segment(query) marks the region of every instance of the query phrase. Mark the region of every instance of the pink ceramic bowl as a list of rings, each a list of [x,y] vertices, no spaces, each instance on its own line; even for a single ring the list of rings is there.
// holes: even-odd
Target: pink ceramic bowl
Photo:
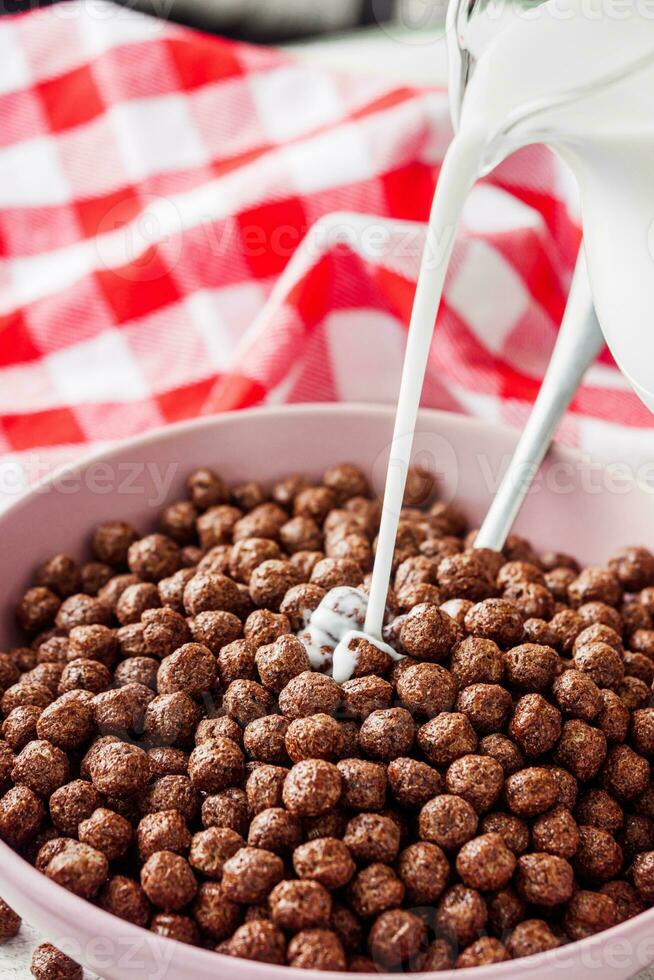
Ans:
[[[91,528],[105,518],[125,518],[146,530],[164,501],[182,496],[185,473],[201,464],[212,465],[230,481],[248,478],[270,481],[295,469],[317,477],[327,465],[348,459],[362,465],[380,491],[393,419],[390,407],[321,405],[256,410],[178,425],[119,446],[24,497],[0,517],[0,577],[3,581],[0,649],[16,643],[12,608],[37,563],[56,551],[77,549],[81,557]],[[226,957],[159,938],[98,909],[50,882],[4,845],[0,843],[0,893],[24,917],[70,955],[108,980],[212,980],[224,974],[239,980],[289,977],[285,969]],[[556,548],[574,553],[587,562],[603,560],[622,544],[649,543],[654,522],[654,496],[636,483],[616,487],[615,481],[568,450],[552,451],[535,492],[529,498],[516,528],[541,548]],[[416,459],[438,470],[444,496],[457,496],[474,523],[482,518],[517,434],[499,426],[427,410],[421,416],[416,445]],[[557,951],[502,965],[456,972],[462,980],[529,978],[544,980],[569,972],[577,980],[623,980],[654,960],[654,909],[604,933]]]

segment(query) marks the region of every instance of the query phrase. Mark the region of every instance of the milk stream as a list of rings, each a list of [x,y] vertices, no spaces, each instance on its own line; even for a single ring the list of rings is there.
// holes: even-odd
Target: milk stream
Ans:
[[[527,16],[515,17],[482,54],[466,91],[458,132],[444,158],[433,203],[408,334],[385,489],[381,523],[369,597],[354,590],[332,590],[311,617],[304,639],[316,669],[332,670],[341,682],[349,677],[357,664],[351,641],[361,635],[390,651],[381,638],[395,543],[425,372],[445,278],[463,206],[474,181],[519,147],[540,141],[549,144],[571,167],[580,187],[585,248],[598,319],[617,362],[645,403],[654,411],[654,17],[644,15],[636,1],[606,0],[593,12],[584,0],[549,0]]]

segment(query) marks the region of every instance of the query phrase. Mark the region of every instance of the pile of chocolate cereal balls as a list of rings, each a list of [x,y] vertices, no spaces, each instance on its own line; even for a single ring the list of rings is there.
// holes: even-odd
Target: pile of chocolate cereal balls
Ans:
[[[108,520],[92,533],[92,560],[81,565],[62,552],[43,563],[16,611],[27,645],[1,654],[0,837],[55,883],[160,936],[260,962],[333,971],[439,970],[496,963],[560,947],[622,922],[654,904],[654,796],[648,760],[654,755],[654,556],[643,547],[627,547],[602,567],[580,568],[569,554],[536,554],[526,540],[513,536],[502,553],[470,550],[474,537],[456,506],[440,501],[428,473],[411,471],[397,541],[385,639],[407,657],[399,662],[362,640],[355,676],[340,686],[327,674],[311,671],[307,652],[296,634],[329,589],[340,585],[368,588],[381,507],[358,468],[344,463],[328,470],[317,485],[293,474],[267,490],[254,481],[230,487],[212,469],[198,469],[187,478],[188,498],[168,505],[145,538],[124,521]],[[32,969],[37,978],[82,975],[46,965],[59,952],[50,946]],[[5,904],[0,909],[0,939],[14,935],[19,923]]]

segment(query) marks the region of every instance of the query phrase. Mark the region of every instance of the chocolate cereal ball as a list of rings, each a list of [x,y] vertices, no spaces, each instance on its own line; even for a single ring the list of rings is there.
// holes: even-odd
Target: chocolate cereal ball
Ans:
[[[478,746],[480,754],[490,756],[498,761],[507,777],[524,766],[524,758],[520,750],[512,740],[501,734],[490,734],[481,739]]]
[[[129,821],[119,814],[100,806],[90,817],[80,823],[78,829],[78,836],[80,841],[103,853],[109,861],[115,861],[124,855],[130,845],[132,838],[132,827]]]
[[[188,769],[190,779],[196,789],[206,793],[216,793],[230,786],[239,785],[243,781],[245,774],[245,760],[239,747],[230,738],[218,737],[200,743],[190,755]]]
[[[600,691],[596,684],[588,674],[582,671],[574,669],[567,669],[555,681],[552,689],[553,695],[559,707],[567,716],[580,719],[589,722],[596,718],[600,711],[602,703]]]
[[[623,657],[621,653],[605,642],[591,642],[577,649],[574,655],[574,661],[576,668],[585,673],[593,680],[598,687],[616,688],[623,679],[625,672]]]
[[[617,923],[623,922],[646,910],[646,906],[640,898],[635,890],[628,882],[619,880],[605,883],[600,889],[600,893],[607,895],[614,901],[616,907],[617,919]]]
[[[431,717],[451,708],[456,696],[456,683],[450,672],[435,663],[413,663],[405,668],[398,677],[396,685],[398,698],[413,713]]]
[[[249,757],[265,763],[273,764],[287,764],[289,759],[285,741],[289,725],[288,720],[280,715],[268,715],[262,718],[254,720],[247,725],[243,734],[244,747]],[[231,722],[231,718],[226,720]]]
[[[343,840],[352,855],[356,860],[364,862],[380,862],[390,864],[397,856],[400,844],[400,831],[396,822],[389,817],[372,813],[361,813],[350,819],[345,830]]]
[[[486,833],[469,841],[463,845],[457,856],[456,863],[456,870],[465,884],[480,891],[494,891],[504,887],[511,880],[516,864],[515,855],[506,845],[500,834],[494,833]]]
[[[238,904],[228,898],[222,885],[212,881],[200,885],[193,907],[193,915],[203,935],[214,941],[220,942],[227,939],[239,925],[242,920],[242,911]]]
[[[523,920],[527,912],[527,906],[512,888],[504,888],[487,898],[488,912],[488,923],[490,931],[495,935],[504,937]]]
[[[140,860],[145,863],[152,854],[161,851],[169,851],[183,856],[187,854],[191,845],[192,838],[184,818],[177,810],[171,809],[147,814],[140,820],[136,832],[136,839]]]
[[[116,875],[108,880],[102,888],[98,897],[98,904],[106,911],[136,925],[146,928],[150,918],[150,905],[144,892],[140,885],[132,879],[122,875]]]
[[[51,859],[44,869],[46,876],[68,890],[79,896],[88,900],[94,897],[108,876],[109,862],[103,853],[81,842],[70,840]]]
[[[422,841],[412,844],[403,850],[398,859],[397,868],[399,876],[406,889],[407,896],[412,903],[418,905],[429,905],[437,900],[446,886],[450,873],[449,863],[442,849],[436,844]]]
[[[256,814],[252,819],[248,833],[248,845],[281,854],[285,854],[299,845],[302,839],[302,826],[300,818],[279,807],[272,807],[263,810]]]
[[[262,646],[256,651],[255,662],[262,684],[270,690],[278,694],[296,677],[310,671],[310,663],[307,651],[302,642],[294,636],[288,635],[281,635],[273,643]]]
[[[10,908],[4,900],[0,899],[0,944],[3,944],[17,935],[20,929],[22,922],[21,918]]]
[[[141,749],[133,745],[116,741],[105,745],[95,754],[89,766],[91,778],[94,786],[98,791],[107,795],[118,797],[134,796],[143,791],[150,775],[150,764],[147,754]]]
[[[233,613],[220,610],[211,610],[200,613],[188,622],[191,634],[195,641],[209,648],[214,655],[218,655],[222,647],[240,638],[243,628],[240,619]]]
[[[40,798],[27,786],[19,785],[11,788],[0,800],[0,838],[12,847],[17,848],[22,846],[31,840],[38,832],[44,819],[44,808]]]
[[[242,836],[247,833],[248,819],[248,804],[246,794],[242,789],[233,787],[216,794],[207,796],[202,803],[202,823],[205,828],[212,826],[229,828]]]
[[[83,565],[80,571],[81,583],[81,590],[86,593],[93,596],[98,595],[100,588],[104,586],[113,576],[113,570],[110,566],[103,563],[95,562],[88,562]]]
[[[443,660],[460,637],[459,629],[454,621],[445,613],[432,603],[422,603],[412,608],[403,623],[400,633],[400,638],[403,649],[410,655],[422,661],[437,662]]]
[[[45,943],[38,946],[33,952],[30,967],[31,975],[37,980],[83,980],[83,968],[64,953],[49,943]]]
[[[72,690],[86,690],[95,694],[105,690],[111,685],[111,673],[103,664],[93,660],[79,658],[68,663],[61,674],[58,689],[60,695]]]
[[[137,533],[133,527],[125,521],[113,520],[99,524],[95,529],[92,540],[92,552],[102,562],[117,567],[126,566],[128,549],[138,538]]]
[[[288,965],[295,968],[334,971],[343,971],[346,967],[346,960],[345,953],[339,938],[333,931],[324,929],[308,929],[297,933],[289,944],[287,954]]]
[[[494,684],[474,684],[463,689],[459,694],[456,704],[457,711],[466,717],[477,732],[484,733],[491,733],[504,727],[512,706],[512,699],[510,693],[500,685]]]
[[[528,903],[549,908],[565,903],[571,898],[574,888],[574,877],[573,870],[568,861],[560,857],[544,853],[531,853],[518,858],[516,874],[516,888],[520,896]]]
[[[508,961],[511,957],[502,943],[494,937],[481,937],[469,945],[459,956],[456,961],[456,968],[461,969],[487,965]]]
[[[43,709],[34,705],[26,705],[12,710],[2,724],[2,735],[4,739],[1,750],[1,768],[2,776],[0,783],[3,790],[9,789],[11,771],[14,761],[14,752],[19,752],[32,740],[37,738],[37,721]]]
[[[256,648],[272,643],[281,636],[292,632],[288,617],[280,613],[274,613],[267,609],[256,609],[248,615],[243,628],[244,637]]]
[[[47,798],[57,789],[66,783],[69,775],[69,766],[68,759],[64,752],[48,742],[41,740],[36,740],[28,743],[21,751],[14,761],[11,777],[15,784],[22,784],[28,787],[39,796]]]
[[[359,734],[359,742],[365,753],[375,759],[388,760],[406,755],[410,751],[413,744],[415,733],[415,725],[409,712],[402,708],[391,708],[372,712],[363,722]]]
[[[287,561],[271,559],[263,562],[255,568],[251,575],[249,583],[249,591],[255,605],[277,611],[288,589],[299,584],[300,577],[294,565]]]
[[[522,637],[523,625],[523,617],[514,603],[505,599],[488,598],[473,606],[466,614],[464,622],[466,630],[473,636],[486,638],[495,642],[502,647],[510,647],[518,643]]]
[[[147,611],[160,606],[159,592],[153,583],[139,582],[137,584],[133,584],[124,589],[116,603],[115,614],[122,627],[140,625],[142,615]],[[144,626],[140,633],[145,653],[144,639]]]
[[[558,661],[558,656],[553,648],[531,643],[525,643],[510,649],[504,654],[505,674],[508,683],[519,690],[529,692],[545,692],[550,686],[555,677]]]
[[[284,804],[292,813],[302,816],[317,816],[330,811],[338,803],[342,789],[342,778],[338,768],[331,763],[318,759],[308,759],[295,764],[286,778],[283,791]]]
[[[570,811],[565,807],[559,806],[537,818],[532,825],[532,842],[535,849],[540,852],[544,852],[568,859],[572,858],[578,850],[580,843],[580,830]]]
[[[475,835],[478,823],[477,813],[471,804],[460,796],[443,794],[436,797],[424,805],[419,815],[419,834],[421,839],[435,843],[447,850],[453,850],[458,848]]]
[[[578,822],[603,829],[613,833],[619,830],[624,821],[624,813],[619,803],[605,790],[597,788],[589,788],[580,798],[575,811]]]
[[[349,882],[355,872],[355,865],[349,850],[344,842],[335,838],[316,838],[297,847],[293,853],[293,863],[294,869],[299,878],[317,881],[330,891],[342,887]]]
[[[264,900],[273,888],[284,877],[284,863],[278,855],[264,849],[249,847],[243,847],[233,856],[226,861],[223,867],[222,885],[225,896],[231,901],[241,904],[255,904]]]
[[[517,772],[508,777],[505,784],[505,797],[508,808],[513,813],[521,817],[533,817],[548,810],[557,802],[558,792],[557,781],[551,771],[543,767],[528,767]]]
[[[341,690],[336,682],[330,677],[310,671],[305,671],[288,682],[279,695],[279,706],[282,713],[290,719],[296,719],[322,713],[331,715],[335,713],[341,698]]]
[[[451,940],[460,946],[464,946],[476,939],[484,928],[487,918],[487,908],[483,898],[477,891],[460,884],[456,884],[447,890],[442,897],[437,907],[436,918],[436,924],[439,934]]]
[[[488,756],[469,754],[456,759],[447,770],[445,780],[448,792],[460,796],[472,805],[479,814],[490,809],[501,793],[504,782],[504,774],[501,766],[496,760]]]
[[[597,892],[579,890],[571,899],[566,908],[563,920],[564,929],[569,938],[575,940],[584,939],[616,924],[617,920],[617,911],[614,901],[610,896]]]
[[[293,762],[311,759],[321,759],[327,761],[334,761],[342,755],[345,743],[344,735],[339,723],[329,715],[321,713],[308,717],[295,719],[288,724],[285,739],[285,748]]]
[[[341,685],[339,695],[341,699],[343,712],[350,717],[363,720],[373,711],[391,706],[393,695],[393,689],[390,683],[383,678],[371,675],[349,680]]]
[[[192,743],[194,732],[200,716],[200,711],[194,701],[185,692],[178,692],[171,694],[159,695],[148,704],[144,719],[144,736],[151,745],[164,745],[182,747]]]
[[[76,690],[65,693],[44,709],[37,722],[37,731],[39,738],[47,741],[64,750],[75,749],[88,739],[92,733],[94,724],[91,693]]]
[[[562,725],[560,712],[539,694],[528,694],[519,699],[515,706],[509,728],[509,733],[515,740],[525,755],[532,758],[550,752],[560,738]]]
[[[395,800],[400,806],[409,808],[422,806],[429,800],[440,792],[442,788],[442,780],[437,770],[418,760],[405,757],[392,760],[388,767],[387,774],[389,786]]]
[[[217,881],[221,879],[225,862],[244,846],[245,842],[239,833],[224,827],[209,827],[194,835],[191,841],[189,863],[193,869],[206,878],[211,878]]]
[[[529,828],[525,822],[516,816],[502,812],[485,814],[481,822],[481,830],[486,834],[492,833],[500,835],[506,845],[514,854],[519,855],[528,850],[530,838]]]
[[[257,764],[249,775],[245,786],[249,810],[253,815],[271,807],[281,807],[283,803],[283,790],[286,778],[289,772],[288,768],[264,764]]]
[[[19,625],[25,632],[35,633],[51,625],[58,613],[62,601],[50,588],[38,586],[28,590],[21,599],[16,609],[16,618]]]
[[[127,561],[130,571],[138,575],[144,581],[157,582],[174,574],[178,569],[181,561],[178,545],[170,538],[163,534],[155,533],[142,538],[130,545],[127,554]]]
[[[177,810],[189,822],[194,819],[199,807],[199,794],[188,777],[181,775],[168,775],[153,780],[141,802],[140,808],[143,813],[155,813],[165,810]]]
[[[328,891],[316,881],[305,880],[281,881],[270,893],[269,900],[272,921],[276,926],[295,934],[305,929],[328,927],[332,910],[332,899]]]
[[[445,598],[464,598],[477,602],[496,595],[497,591],[492,574],[482,560],[471,551],[443,558],[438,567],[437,582],[443,591]]]
[[[66,836],[75,836],[80,822],[88,818],[101,804],[101,796],[91,783],[81,779],[77,779],[58,788],[51,795],[49,801],[50,816],[54,825],[60,833]]]
[[[32,680],[28,681],[23,681],[7,688],[2,697],[1,706],[3,715],[7,718],[16,708],[28,705],[44,708],[53,702],[53,694],[50,688],[43,683]]]
[[[157,674],[157,689],[160,694],[172,694],[182,691],[195,699],[211,689],[216,677],[216,661],[210,650],[198,643],[185,643],[163,660]]]
[[[382,967],[396,967],[418,953],[426,934],[425,924],[416,914],[400,909],[394,909],[382,913],[372,926],[369,936],[369,949],[374,962]]]
[[[141,869],[141,884],[149,900],[154,906],[167,912],[175,912],[189,903],[195,896],[197,889],[197,881],[187,861],[182,857],[170,851],[157,851],[150,856]]]
[[[286,964],[286,941],[281,930],[269,921],[256,920],[245,923],[237,929],[222,952],[242,958],[259,962],[281,965]]]
[[[477,747],[477,736],[468,718],[463,714],[456,712],[442,712],[422,726],[418,731],[417,736],[418,744],[428,759],[436,765],[447,765],[459,758],[475,751]]]
[[[400,906],[403,900],[405,892],[404,885],[390,866],[380,863],[373,863],[360,871],[355,877],[348,888],[348,895],[351,906],[357,915],[362,919],[372,918],[390,909]]]
[[[634,860],[632,869],[633,883],[640,896],[645,902],[650,903],[654,900],[654,851],[647,851],[636,856]]]
[[[561,945],[561,941],[552,931],[550,927],[543,919],[526,919],[516,924],[506,941],[506,947],[511,956],[515,959],[533,955],[553,949]]]
[[[617,876],[621,869],[623,862],[623,851],[610,833],[603,829],[590,826],[582,825],[579,829],[579,844],[574,857],[574,867],[579,877],[593,883],[601,883]]]
[[[452,653],[450,665],[450,670],[460,688],[477,683],[499,683],[502,679],[504,672],[504,661],[502,653],[496,643],[490,639],[472,636],[467,637],[456,645]]]
[[[153,918],[149,930],[160,936],[195,946],[198,941],[198,930],[194,921],[189,917],[172,913],[158,913]]]
[[[565,722],[562,729],[562,733],[554,753],[555,759],[581,781],[587,781],[595,777],[600,769],[605,759],[607,751],[606,737],[600,729],[593,727],[578,719],[572,719]]]
[[[361,810],[378,811],[384,807],[386,796],[387,780],[386,769],[384,765],[370,761],[353,758],[339,760],[337,767],[341,777],[341,805],[352,810]]]
[[[628,707],[618,695],[613,691],[606,689],[600,691],[601,703],[600,712],[596,720],[596,724],[604,734],[607,740],[615,742],[624,742],[627,737],[630,720],[630,715]]]
[[[612,795],[622,800],[631,800],[644,792],[649,784],[650,776],[650,766],[647,760],[627,746],[623,745],[615,745],[610,748],[602,772],[604,786]]]

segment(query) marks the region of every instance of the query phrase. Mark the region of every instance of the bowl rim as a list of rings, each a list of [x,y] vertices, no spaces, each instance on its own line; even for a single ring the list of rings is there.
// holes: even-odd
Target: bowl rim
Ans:
[[[121,935],[138,942],[173,944],[176,956],[181,956],[191,976],[195,968],[239,970],[239,964],[258,980],[288,980],[289,967],[239,959],[157,935],[118,917],[53,882],[4,842],[0,840],[0,865],[3,879],[8,880],[14,891],[29,893],[31,903],[39,907],[46,919],[51,908],[58,907],[58,918],[86,921],[86,930],[109,938],[118,925]],[[84,455],[79,459],[66,464],[37,483],[0,513],[0,534],[5,520],[16,517],[45,488],[67,473],[80,471],[98,462],[109,461],[127,451],[147,449],[151,445],[181,437],[199,430],[217,428],[263,416],[279,418],[281,424],[289,416],[304,416],[311,419],[323,416],[378,416],[392,424],[396,409],[391,405],[360,403],[318,403],[257,407],[211,416],[204,416],[159,427]],[[643,931],[646,922],[654,926],[654,906],[636,916],[588,938],[528,957],[491,965],[457,970],[455,975],[463,980],[498,980],[502,978],[517,978],[548,964],[559,970],[577,964],[580,954],[589,958],[602,947],[616,940],[630,940]],[[446,411],[426,408],[420,410],[420,418],[445,425],[451,430],[475,430],[481,433],[498,433],[517,441],[521,432],[513,426]],[[594,459],[591,455],[567,446],[555,444],[549,449],[548,458],[572,460],[583,466]],[[342,980],[344,973],[325,971],[318,975],[326,980]],[[370,978],[385,976],[375,973],[359,975]],[[435,974],[427,972],[416,975],[431,976]],[[644,968],[644,964],[635,964],[636,969]]]

